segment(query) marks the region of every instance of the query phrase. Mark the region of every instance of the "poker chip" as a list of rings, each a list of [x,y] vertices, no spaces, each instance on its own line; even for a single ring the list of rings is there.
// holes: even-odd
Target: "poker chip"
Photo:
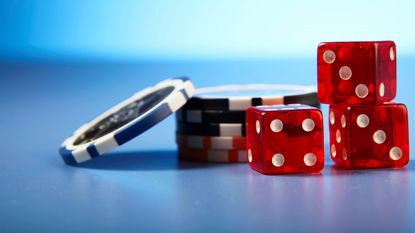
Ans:
[[[161,82],[152,87],[147,88],[137,93],[103,113],[90,122],[84,125],[74,132],[75,133],[64,141],[59,151],[64,161],[68,164],[74,165],[89,160],[106,153],[130,140],[146,131],[182,107],[194,94],[194,87],[188,78],[173,78]]]
[[[222,137],[227,136],[245,136],[245,123],[220,123],[218,124],[214,123],[210,124],[188,123],[177,122],[177,132],[181,134],[189,135],[208,136],[218,136]]]
[[[176,141],[178,145],[178,154],[180,158],[191,160],[211,162],[246,162],[245,117],[245,109],[251,106],[299,103],[319,106],[314,86],[280,85],[242,85],[201,88],[195,92],[193,85],[187,78],[174,78],[160,82],[154,86],[143,90],[106,111],[74,132],[74,134],[63,142],[59,151],[65,163],[73,165],[87,161],[104,154],[136,137],[160,122],[176,111],[177,128],[176,135]],[[192,95],[197,92],[197,96]]]
[[[190,160],[210,162],[224,162],[222,163],[242,162],[246,162],[246,143],[245,132],[246,124],[245,119],[246,109],[251,106],[266,105],[285,105],[301,103],[319,107],[316,90],[315,86],[281,85],[264,85],[237,85],[210,87],[197,89],[195,94],[180,110],[176,112],[176,123],[177,127],[176,138],[180,158]]]
[[[276,105],[300,103],[315,106],[320,104],[317,99],[316,86],[286,85],[274,85],[258,84],[250,85],[234,85],[200,88],[196,91],[195,96],[190,99],[183,107],[183,109],[202,110],[243,111],[251,106],[268,105]]]
[[[195,110],[189,109],[187,110],[180,110],[176,112],[176,120],[180,122],[197,123],[245,123],[245,111],[228,111],[206,110],[205,111],[199,110]]]
[[[181,146],[197,149],[218,149],[223,150],[242,149],[246,149],[246,138],[238,136],[230,137],[219,137],[199,136],[176,134],[176,143]]]
[[[178,157],[181,159],[194,161],[207,162],[229,163],[233,163],[246,162],[246,150],[227,150],[199,149],[195,149],[179,146],[178,149]]]

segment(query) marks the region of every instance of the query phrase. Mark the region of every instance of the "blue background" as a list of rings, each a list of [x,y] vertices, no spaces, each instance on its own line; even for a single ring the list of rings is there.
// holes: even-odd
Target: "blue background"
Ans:
[[[75,1],[9,1],[0,3],[0,232],[44,231],[49,232],[210,232],[214,231],[263,232],[287,231],[344,232],[410,232],[415,230],[415,164],[412,160],[406,168],[344,171],[333,167],[326,153],[326,166],[320,175],[264,176],[249,169],[246,164],[211,164],[177,161],[174,140],[174,118],[170,117],[144,134],[111,153],[77,167],[65,166],[56,151],[63,140],[82,124],[106,109],[141,89],[171,76],[188,75],[197,87],[241,83],[288,83],[312,85],[316,83],[316,48],[319,41],[348,40],[395,40],[398,50],[398,92],[396,101],[405,103],[409,110],[411,146],[413,142],[415,101],[413,97],[415,54],[414,3],[410,1],[349,1],[345,2],[325,1],[301,2],[251,1]],[[326,119],[327,106],[323,106]]]
[[[0,55],[4,57],[27,58],[27,57],[56,59],[68,58],[85,59],[138,59],[151,60],[166,59],[172,60],[183,59],[219,59],[228,58],[241,59],[309,56],[313,58],[317,43],[324,41],[351,40],[369,40],[392,39],[398,44],[400,55],[414,54],[415,50],[413,25],[415,18],[413,11],[415,5],[414,1],[361,1],[357,0],[343,1],[320,0],[314,1],[240,1],[236,0],[222,1],[180,1],[162,0],[146,1],[100,1],[96,0],[84,1],[79,0],[67,1],[21,1],[11,0],[0,4]]]

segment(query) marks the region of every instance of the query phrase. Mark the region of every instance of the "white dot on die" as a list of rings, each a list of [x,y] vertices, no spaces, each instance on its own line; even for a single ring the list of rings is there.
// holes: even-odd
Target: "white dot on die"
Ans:
[[[361,128],[364,128],[368,126],[369,122],[370,121],[368,116],[365,114],[360,114],[357,118],[356,123],[357,121],[357,125]]]
[[[251,164],[252,160],[252,152],[250,148],[248,151],[248,160]]]
[[[283,124],[281,120],[277,119],[273,120],[270,124],[270,127],[273,132],[280,132],[283,128]]]
[[[307,153],[304,157],[304,161],[305,165],[309,166],[310,167],[314,165],[315,165],[315,164],[317,160],[316,155],[312,153]]]
[[[332,157],[336,157],[336,148],[334,144],[332,144],[331,147],[331,151]]]
[[[369,94],[369,90],[365,84],[360,84],[356,86],[355,92],[357,96],[358,97],[363,99],[364,98]]]
[[[279,153],[275,154],[272,158],[272,164],[276,167],[281,167],[284,163],[285,160],[283,155]]]
[[[331,125],[334,125],[335,121],[335,117],[333,112],[331,110],[330,115],[330,117],[329,115]]]
[[[339,70],[339,74],[340,78],[344,80],[348,80],[350,79],[352,75],[352,71],[350,67],[346,66],[342,66]]]
[[[337,130],[336,133],[336,139],[337,143],[340,143],[341,141],[341,134],[339,130]]]
[[[379,88],[379,94],[382,98],[384,96],[385,92],[385,87],[383,82],[381,82]]]
[[[309,132],[313,130],[315,126],[314,121],[312,119],[308,118],[306,119],[302,122],[302,127],[304,131]]]
[[[386,135],[384,131],[382,130],[377,130],[373,135],[373,139],[375,143],[380,144],[382,144],[386,139]]]
[[[259,134],[261,130],[261,128],[259,120],[257,120],[256,123],[256,130],[257,134]]]
[[[391,47],[390,50],[390,58],[392,62],[395,58],[395,53],[393,47]]]
[[[343,160],[347,160],[347,151],[344,147],[342,154],[343,152],[342,156]]]
[[[368,94],[368,87],[364,84],[360,84],[356,86],[355,90],[355,94],[360,98],[365,98]]]
[[[326,63],[330,64],[334,62],[336,57],[335,53],[331,50],[326,50],[323,54],[323,59]]]
[[[344,129],[346,126],[346,119],[345,115],[342,115],[341,118],[341,125]]]
[[[391,159],[397,161],[395,160],[399,160],[402,156],[402,150],[398,147],[395,147],[391,148],[391,149],[389,153],[389,155]]]

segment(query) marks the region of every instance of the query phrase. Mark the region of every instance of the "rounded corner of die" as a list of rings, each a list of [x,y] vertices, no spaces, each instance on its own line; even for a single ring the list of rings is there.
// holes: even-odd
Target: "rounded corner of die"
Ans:
[[[407,106],[403,103],[397,103],[397,104],[407,115],[408,110]]]
[[[388,40],[386,41],[390,46],[391,47],[396,48],[396,43],[392,40]]]
[[[313,108],[313,109],[319,116],[323,117],[323,113],[321,109],[319,108]]]
[[[319,164],[316,168],[314,172],[318,174],[319,174],[323,171],[324,167],[324,161],[323,161],[320,163]]]
[[[402,166],[400,167],[404,167],[408,165],[409,163],[409,153],[405,158],[403,162],[402,161]]]
[[[246,112],[249,112],[254,110],[256,108],[253,106],[248,106],[250,107],[246,108]]]
[[[319,42],[317,46],[318,51],[319,50],[326,46],[328,42]]]
[[[248,107],[245,111],[245,114],[247,120],[249,117],[254,117],[257,113],[257,109],[255,107],[251,106],[252,107]]]

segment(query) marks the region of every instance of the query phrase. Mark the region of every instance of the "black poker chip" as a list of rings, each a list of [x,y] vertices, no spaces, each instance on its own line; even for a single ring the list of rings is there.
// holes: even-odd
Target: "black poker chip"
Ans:
[[[209,110],[202,110],[184,109],[176,112],[176,120],[180,122],[191,123],[211,124],[212,123],[245,123],[245,117],[246,111],[231,111]]]
[[[185,135],[209,136],[217,136],[221,137],[230,136],[245,136],[245,127],[246,129],[245,123],[222,123],[218,124],[214,123],[210,124],[189,123],[177,122],[177,133]]]

